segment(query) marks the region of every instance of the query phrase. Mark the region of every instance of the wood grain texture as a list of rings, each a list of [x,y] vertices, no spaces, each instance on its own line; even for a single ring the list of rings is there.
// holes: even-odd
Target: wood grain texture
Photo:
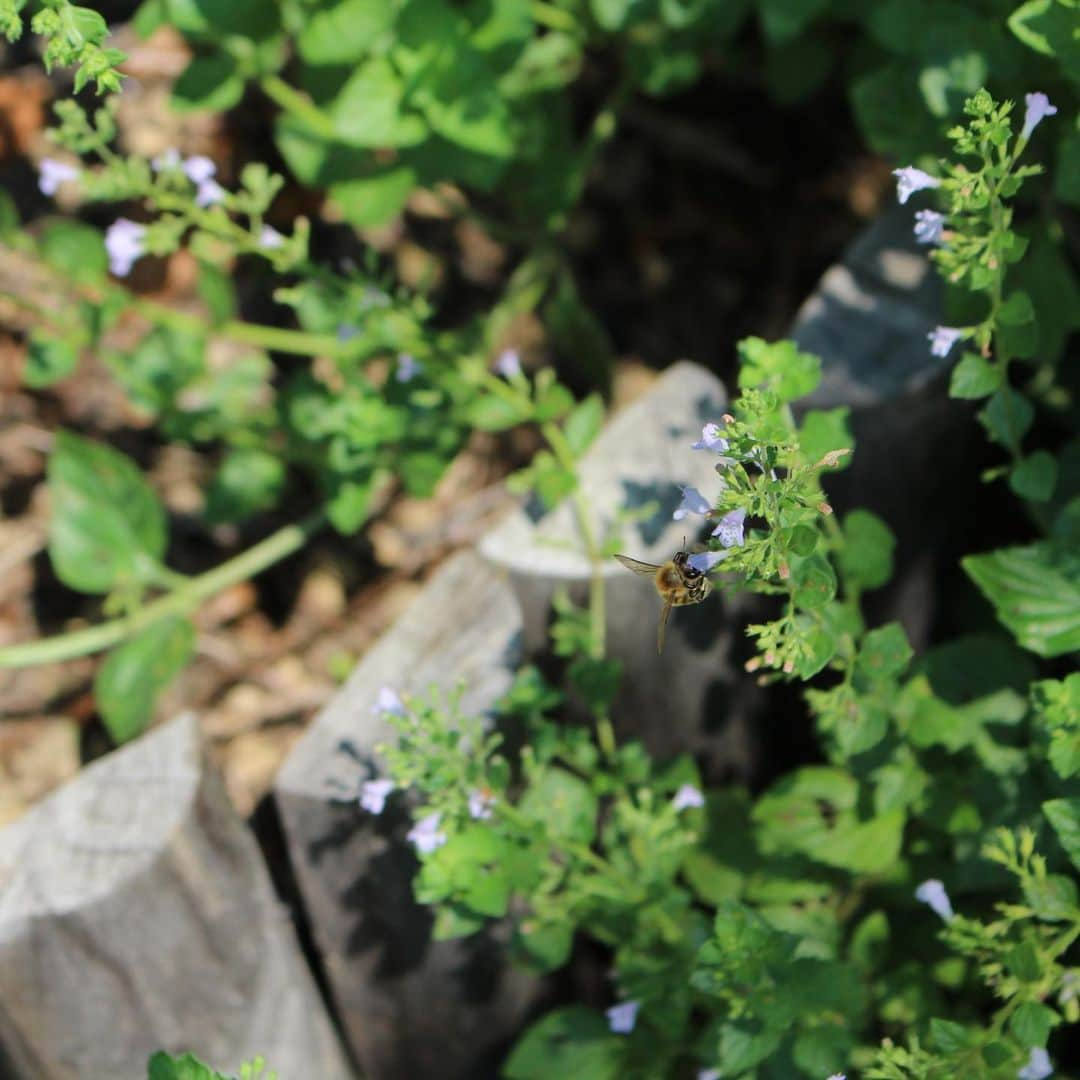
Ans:
[[[0,833],[0,1041],[15,1077],[39,1080],[145,1077],[146,1060],[154,1050],[191,1051],[218,1068],[235,1071],[243,1060],[260,1053],[285,1077],[316,1076],[342,1080],[352,1075],[301,954],[287,914],[276,899],[255,840],[230,806],[218,777],[204,766],[195,717],[185,714],[82,770],[80,775]]]
[[[310,727],[287,760],[276,781],[275,792],[295,872],[339,1014],[366,1076],[374,1080],[398,1080],[434,1076],[463,1080],[495,1075],[494,1066],[517,1032],[538,983],[510,967],[499,943],[499,928],[457,942],[431,942],[431,911],[414,903],[410,887],[417,862],[403,836],[409,827],[408,815],[393,801],[379,818],[363,812],[355,801],[361,781],[379,774],[376,746],[394,736],[393,728],[372,712],[381,686],[415,694],[464,686],[462,705],[467,712],[484,714],[509,687],[522,655],[520,618],[511,590],[472,553],[460,553],[440,568],[408,611],[363,659],[350,679]]]

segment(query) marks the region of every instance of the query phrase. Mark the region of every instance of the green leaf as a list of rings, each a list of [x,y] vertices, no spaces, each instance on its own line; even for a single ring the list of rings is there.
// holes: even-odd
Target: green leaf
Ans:
[[[380,38],[392,28],[397,16],[397,5],[386,0],[341,0],[336,3],[324,4],[312,9],[305,19],[297,41],[297,49],[305,62],[318,66],[350,65],[379,48]]]
[[[975,400],[988,396],[998,390],[1002,384],[1002,371],[998,366],[975,353],[966,352],[952,371],[949,390],[951,398]]]
[[[1003,549],[986,554],[969,556],[962,560],[963,568],[994,607],[998,618],[1014,635],[1021,645],[1044,657],[1057,656],[1080,648],[1080,570],[1075,561],[1067,563],[1057,558],[1047,542],[1028,546]]]
[[[800,447],[806,461],[812,464],[819,462],[830,450],[854,448],[854,439],[848,423],[850,408],[845,405],[831,410],[808,410],[803,419],[798,435]],[[850,465],[852,459],[849,455],[840,459],[834,471],[842,470]]]
[[[1022,1003],[1010,1017],[1009,1026],[1015,1036],[1024,1047],[1045,1047],[1051,1030],[1061,1021],[1058,1014],[1053,1010],[1038,1002],[1028,1001]]]
[[[574,929],[571,924],[540,923],[535,917],[527,917],[517,925],[513,944],[515,952],[532,970],[542,973],[553,971],[563,966],[569,959],[573,942]]]
[[[1071,878],[1060,875],[1052,874],[1045,877],[1025,876],[1022,881],[1022,888],[1025,900],[1039,918],[1049,921],[1063,921],[1075,919],[1078,896],[1076,882]]]
[[[821,377],[821,362],[816,356],[799,352],[794,342],[787,340],[770,343],[752,336],[739,342],[738,349],[741,362],[738,378],[739,388],[759,387],[773,392],[785,403],[807,395],[817,387]]]
[[[594,393],[578,404],[566,419],[563,428],[564,436],[576,458],[581,456],[599,433],[603,425],[605,414],[603,401],[599,394]]]
[[[57,434],[48,464],[48,479],[51,508],[49,552],[56,575],[69,587],[88,593],[106,593],[119,583],[152,580],[166,547],[166,525],[164,509],[142,474],[130,460],[113,449],[62,431]]]
[[[1004,302],[998,310],[998,319],[1003,325],[1022,326],[1035,320],[1035,312],[1030,298],[1026,292],[1019,290],[1012,293]]]
[[[116,743],[122,743],[140,734],[152,717],[154,702],[159,692],[171,682],[186,664],[193,652],[196,637],[194,628],[190,621],[181,617],[168,617],[155,623],[111,652],[99,669],[94,684],[95,698],[103,723]]]
[[[562,769],[551,767],[540,771],[519,803],[519,812],[543,827],[549,839],[555,841],[562,839],[586,845],[592,842],[596,826],[597,801],[595,795],[584,781]]]
[[[1063,848],[1076,868],[1080,871],[1080,798],[1061,798],[1042,802],[1042,811],[1054,829]]]
[[[72,373],[78,364],[79,350],[69,339],[51,336],[42,331],[34,330],[30,335],[27,352],[27,358],[22,380],[26,386],[33,389],[44,388],[62,380]]]
[[[1074,672],[1062,680],[1043,680],[1032,684],[1031,697],[1038,724],[1048,733],[1050,741],[1048,758],[1057,775],[1066,780],[1080,771],[1080,672]]]
[[[972,634],[955,638],[935,647],[921,657],[915,669],[927,675],[935,693],[951,704],[957,705],[984,697],[1004,687],[1025,695],[1037,672],[1032,658],[1002,634]]]
[[[769,1026],[755,1019],[728,1022],[721,1025],[719,1043],[719,1060],[724,1073],[731,1076],[738,1076],[753,1068],[775,1052],[783,1038],[784,1032],[782,1028]]]
[[[825,1076],[836,1073],[839,1067],[845,1064],[855,1044],[855,1038],[847,1028],[838,1022],[826,1022],[799,1032],[796,1036],[792,1049],[793,1059],[806,1076]]]
[[[489,395],[474,399],[466,410],[465,422],[471,426],[484,431],[501,431],[513,427],[531,418],[526,404],[519,405],[500,396]]]
[[[801,31],[828,8],[828,0],[759,0],[760,21],[766,38],[771,44],[784,42],[796,37]]]
[[[229,451],[215,473],[208,490],[205,512],[206,519],[211,523],[236,522],[275,505],[284,484],[286,467],[279,458],[263,450],[239,448]]]
[[[843,518],[842,527],[844,542],[838,560],[841,572],[846,582],[859,589],[873,589],[885,584],[893,574],[893,553],[896,542],[894,535],[881,518],[866,510],[858,509],[850,512]]]
[[[173,1057],[161,1050],[151,1056],[148,1063],[148,1080],[230,1080],[230,1078],[206,1066],[189,1052],[179,1057]]]
[[[1034,417],[1034,410],[1029,400],[1023,395],[1003,385],[993,396],[985,408],[977,416],[992,440],[1019,453],[1022,439],[1030,427]]]
[[[1049,500],[1053,494],[1057,479],[1057,463],[1053,456],[1045,451],[1037,451],[1016,463],[1009,475],[1009,487],[1019,496],[1030,500],[1044,502]]]
[[[592,15],[601,29],[610,32],[615,32],[621,30],[628,20],[634,8],[638,7],[642,0],[589,0],[589,7]]]
[[[807,557],[794,557],[790,560],[791,580],[794,586],[793,597],[796,606],[803,610],[817,610],[829,603],[835,595],[837,586],[836,576],[829,561],[821,555],[812,555]]]
[[[333,121],[339,138],[350,146],[375,148],[411,146],[423,141],[430,129],[424,118],[413,111],[406,101],[406,85],[398,71],[386,57],[374,56],[359,65],[326,108],[327,113]]]
[[[236,62],[228,53],[216,52],[205,55],[196,55],[174,83],[172,93],[172,107],[179,112],[202,111],[223,112],[240,102],[244,89],[244,81],[237,68]]]
[[[890,938],[890,929],[888,919],[883,911],[873,911],[859,922],[852,933],[848,949],[851,962],[862,976],[868,976],[879,970],[887,958]]]
[[[63,274],[66,279],[77,285],[93,285],[105,279],[108,265],[108,259],[101,233],[91,226],[76,222],[64,221],[48,225],[43,232],[40,241],[40,250],[44,261]]]
[[[377,169],[365,176],[360,176],[333,184],[329,190],[329,195],[340,208],[343,215],[348,222],[359,229],[384,224],[398,215],[403,208],[410,194],[418,185],[418,173],[410,166],[402,162]]]
[[[356,480],[335,478],[327,500],[327,516],[334,528],[343,535],[347,536],[355,533],[366,520],[372,492],[371,479]]]
[[[622,1040],[610,1032],[604,1018],[580,1005],[551,1011],[530,1027],[515,1045],[503,1067],[502,1074],[507,1080],[549,1080],[554,1076],[584,1080],[617,1080],[622,1073]]]
[[[871,680],[894,677],[905,669],[913,654],[904,631],[899,623],[894,622],[873,630],[866,634],[859,652],[857,667],[858,672]]]

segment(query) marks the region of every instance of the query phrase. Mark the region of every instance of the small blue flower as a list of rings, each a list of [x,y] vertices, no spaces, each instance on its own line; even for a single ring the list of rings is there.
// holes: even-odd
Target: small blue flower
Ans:
[[[1020,139],[1025,142],[1030,136],[1037,125],[1046,117],[1055,115],[1058,111],[1057,107],[1051,104],[1047,95],[1041,91],[1025,94],[1026,111]]]
[[[522,375],[522,370],[519,352],[515,349],[510,348],[504,350],[496,360],[493,366],[496,373],[508,379]]]
[[[729,441],[722,436],[720,425],[710,422],[703,426],[701,440],[690,445],[692,449],[712,451],[718,453],[725,453],[729,447]]]
[[[641,1004],[636,1001],[626,1001],[606,1009],[606,1015],[610,1030],[617,1034],[628,1034],[633,1031]]]
[[[224,188],[213,179],[207,179],[197,185],[195,202],[197,206],[204,208],[221,203],[226,197],[227,193]]]
[[[105,244],[111,272],[118,277],[126,276],[130,271],[135,261],[145,253],[145,241],[146,227],[121,216],[106,231]]]
[[[1030,1050],[1028,1064],[1020,1069],[1017,1074],[1018,1080],[1046,1080],[1053,1072],[1053,1067],[1047,1051],[1043,1048],[1035,1047]]]
[[[941,181],[920,169],[908,166],[897,170],[893,170],[893,175],[897,177],[897,195],[899,203],[904,204],[914,192],[940,186]]]
[[[408,832],[406,837],[416,848],[421,854],[430,854],[447,842],[447,837],[439,828],[441,817],[440,812],[433,812],[422,819]]]
[[[392,688],[385,686],[378,691],[376,703],[372,711],[376,714],[390,715],[402,717],[407,715],[407,710],[399,695]]]
[[[737,508],[724,515],[720,520],[712,535],[717,537],[724,548],[729,548],[735,546],[743,546],[745,542],[744,527],[746,512],[745,508]]]
[[[922,244],[936,244],[940,243],[946,219],[944,215],[932,210],[923,209],[916,212],[915,217],[914,235],[917,241]]]
[[[937,879],[928,879],[920,884],[915,891],[915,898],[919,901],[925,903],[941,918],[947,922],[954,918],[954,912],[948,895],[942,882]]]
[[[212,178],[216,175],[216,165],[211,159],[203,155],[193,155],[182,162],[182,169],[184,173],[192,183],[199,185]]]
[[[699,1070],[695,1080],[720,1080],[721,1076],[720,1070],[715,1068]]]
[[[722,551],[707,551],[690,555],[687,560],[688,565],[699,572],[705,574],[709,573],[719,562],[728,557],[730,551],[724,550]]]
[[[965,333],[960,329],[951,327],[939,326],[927,335],[931,343],[930,352],[935,356],[943,358],[947,356],[955,343],[963,337]]]
[[[39,190],[45,195],[50,197],[55,195],[60,186],[64,183],[78,179],[81,172],[78,168],[63,162],[48,158],[43,158],[39,164]]]
[[[474,789],[470,793],[468,799],[469,816],[475,820],[486,820],[491,818],[493,808],[497,801],[493,793],[487,790]]]
[[[387,799],[395,787],[393,781],[386,779],[378,779],[364,782],[361,788],[361,794],[359,800],[361,806],[364,810],[377,815],[382,813]]]
[[[846,1080],[846,1075],[841,1073],[834,1073],[829,1076],[826,1080]]]
[[[258,240],[258,245],[264,249],[271,250],[281,247],[285,242],[285,238],[282,234],[272,227],[268,225],[264,225],[261,230]]]
[[[682,520],[690,514],[706,515],[711,511],[712,507],[699,490],[691,486],[683,486],[682,491],[682,500],[679,506],[673,513],[674,520]]]
[[[703,807],[705,801],[702,792],[691,784],[683,784],[673,797],[671,804],[675,811],[679,812],[685,809]]]
[[[395,374],[396,381],[400,383],[409,382],[420,373],[421,369],[420,365],[411,354],[403,353],[398,356],[396,365]]]

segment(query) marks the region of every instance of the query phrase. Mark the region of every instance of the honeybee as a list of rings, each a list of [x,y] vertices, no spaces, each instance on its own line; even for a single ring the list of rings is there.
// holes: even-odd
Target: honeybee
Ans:
[[[623,565],[639,575],[652,577],[655,587],[663,602],[658,624],[657,641],[658,653],[662,653],[665,637],[666,627],[672,608],[700,603],[708,597],[712,590],[712,584],[706,576],[689,564],[689,552],[680,549],[670,560],[661,565],[650,564],[617,553],[614,557]]]

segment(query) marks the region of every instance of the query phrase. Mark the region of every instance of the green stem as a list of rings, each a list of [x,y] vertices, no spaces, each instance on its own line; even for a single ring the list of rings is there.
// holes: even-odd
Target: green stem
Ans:
[[[337,130],[329,116],[306,95],[300,92],[276,75],[266,75],[261,78],[260,85],[264,93],[281,108],[306,124],[317,134],[326,139],[337,139]]]
[[[19,667],[63,661],[105,650],[165,617],[186,613],[202,601],[231,585],[249,578],[298,550],[324,525],[324,516],[320,512],[299,523],[286,526],[234,558],[203,574],[190,578],[171,592],[148,604],[133,614],[81,630],[31,642],[0,649],[0,668]]]

